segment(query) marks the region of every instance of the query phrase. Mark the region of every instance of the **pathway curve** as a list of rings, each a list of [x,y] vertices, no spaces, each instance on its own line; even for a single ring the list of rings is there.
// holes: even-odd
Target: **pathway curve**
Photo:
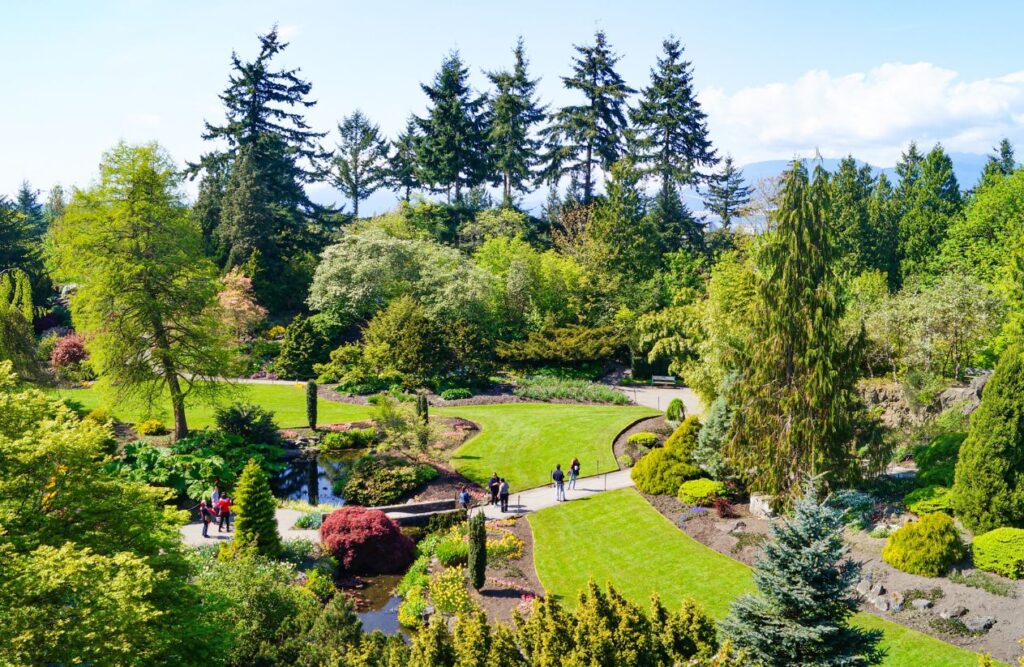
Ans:
[[[560,504],[555,498],[555,490],[551,484],[511,494],[509,500],[509,513],[502,513],[497,506],[485,505],[475,508],[473,512],[483,511],[486,517],[490,519],[522,515]],[[579,478],[574,489],[566,489],[567,502],[583,500],[595,494],[634,486],[628,469],[597,475]]]
[[[202,522],[194,521],[180,528],[183,543],[189,546],[198,546],[230,541],[233,537],[235,531],[218,533],[216,524],[212,522],[208,531],[209,537],[205,539],[202,535]],[[304,513],[296,510],[284,509],[277,509],[276,514],[279,533],[284,541],[299,539],[307,539],[319,544],[320,539],[318,530],[302,530],[293,528],[295,521]],[[234,517],[232,517],[232,529],[234,525]]]
[[[629,396],[636,404],[664,411],[672,399],[678,398],[683,401],[687,415],[703,416],[704,408],[702,401],[690,387],[662,387],[646,385],[627,386],[607,385]]]

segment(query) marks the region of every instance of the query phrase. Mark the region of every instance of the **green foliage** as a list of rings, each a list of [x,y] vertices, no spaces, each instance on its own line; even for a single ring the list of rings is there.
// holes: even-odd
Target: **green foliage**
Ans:
[[[315,381],[309,380],[306,385],[306,408],[307,424],[311,430],[317,430],[318,387]]]
[[[526,341],[504,342],[498,344],[497,353],[502,358],[516,363],[533,364],[576,364],[592,361],[601,361],[615,357],[625,344],[620,332],[614,326],[590,327],[574,325],[565,327],[547,328],[540,331],[531,332]]]
[[[396,503],[421,485],[435,478],[438,474],[435,468],[426,464],[414,464],[395,457],[367,454],[354,460],[346,473],[345,479],[335,481],[336,486],[341,481],[342,496],[350,503],[369,507]]]
[[[843,511],[844,523],[857,529],[864,529],[871,521],[877,500],[871,494],[851,489],[843,489],[829,496],[826,502],[830,507]]]
[[[328,358],[330,341],[328,335],[315,319],[300,316],[296,316],[287,328],[281,344],[279,355],[274,364],[274,370],[282,377],[288,379],[305,379],[314,376],[314,365],[323,362]]]
[[[437,542],[434,553],[440,563],[447,567],[460,566],[468,564],[469,554],[469,544],[460,532],[450,532],[450,533],[442,539]]]
[[[428,587],[430,599],[437,611],[442,614],[452,615],[468,612],[474,607],[466,588],[466,573],[460,566],[442,570],[431,577]]]
[[[714,176],[709,184],[705,204],[709,210],[718,216],[724,229],[729,229],[734,218],[742,216],[750,202],[751,188],[745,184],[742,171],[735,166],[731,155],[727,155],[724,159],[721,173]]]
[[[276,558],[281,550],[281,539],[278,531],[276,517],[276,506],[266,474],[258,462],[254,459],[249,461],[243,470],[236,487],[233,510],[237,516],[235,523],[235,542],[240,545],[254,547],[257,553],[270,558]]]
[[[964,557],[964,546],[950,516],[940,513],[922,515],[919,521],[906,524],[890,536],[882,554],[884,560],[891,565],[906,572],[932,577],[944,575],[952,565]]]
[[[274,413],[260,406],[248,403],[233,403],[227,407],[217,409],[215,413],[215,423],[218,430],[227,435],[239,437],[247,444],[280,445],[283,441],[274,419]]]
[[[486,570],[488,559],[488,552],[487,535],[484,512],[477,512],[470,521],[469,532],[467,567],[471,584],[479,591],[484,585],[486,578]]]
[[[639,432],[629,436],[626,443],[646,448],[652,448],[659,445],[659,438],[657,434],[649,432]]]
[[[707,479],[697,479],[687,481],[680,485],[677,494],[678,500],[687,505],[705,507],[711,506],[714,500],[726,496],[726,487],[724,483]]]
[[[178,168],[158,145],[130,146],[122,142],[103,155],[98,183],[87,189],[76,191],[63,217],[51,229],[55,278],[79,285],[70,302],[76,328],[85,337],[93,369],[118,402],[141,398],[151,408],[169,392],[174,415],[177,438],[187,435],[185,400],[191,393],[204,400],[219,386],[211,380],[227,375],[231,349],[214,305],[218,284],[215,266],[204,256],[201,234],[189,217]],[[125,289],[125,285],[136,285],[139,289]]]
[[[135,425],[136,432],[144,436],[150,436],[163,435],[168,433],[168,430],[164,424],[159,419],[149,419]]]
[[[955,478],[955,468],[961,446],[966,437],[966,433],[941,433],[926,444],[914,449],[913,458],[919,469],[914,481],[919,485],[924,486],[936,485],[948,487],[953,485]]]
[[[733,602],[731,612],[721,626],[726,636],[752,660],[771,665],[800,663],[818,665],[868,665],[880,663],[883,654],[878,647],[880,631],[866,631],[849,623],[859,605],[853,587],[860,575],[860,564],[849,559],[843,536],[843,516],[841,512],[818,502],[813,480],[806,494],[795,503],[793,516],[771,526],[771,539],[766,543],[754,569],[754,580],[759,593],[743,595]]]
[[[894,196],[901,215],[898,228],[898,248],[901,274],[904,282],[911,276],[938,272],[939,250],[952,220],[959,214],[962,206],[962,199],[951,161],[940,144],[936,144],[925,156],[921,156],[913,142],[897,164],[896,170],[901,179]]]
[[[971,545],[974,565],[980,569],[995,573],[1013,579],[1024,578],[1024,529],[1004,527],[993,530],[974,538]]]
[[[800,480],[807,474],[829,473],[828,483],[837,485],[854,483],[865,473],[880,469],[888,460],[884,447],[869,441],[875,432],[856,388],[862,347],[859,338],[850,339],[842,330],[834,231],[827,220],[830,204],[829,176],[819,169],[812,181],[802,163],[796,161],[784,177],[779,206],[772,216],[778,228],[767,240],[758,260],[762,270],[754,308],[753,335],[743,354],[742,373],[727,397],[735,408],[727,453],[739,469],[752,471],[751,488],[769,494],[790,497],[799,492]]]
[[[731,468],[723,455],[723,451],[732,421],[732,415],[729,405],[724,396],[720,396],[712,402],[705,421],[697,437],[697,441],[692,456],[693,461],[713,479],[722,480],[729,478],[733,475]]]
[[[910,511],[919,515],[941,512],[953,514],[953,499],[951,490],[943,486],[930,485],[915,489],[904,498],[904,502]]]
[[[633,456],[627,453],[622,455],[616,460],[621,469],[626,469],[631,468],[635,464],[635,460]]]
[[[353,204],[353,218],[359,218],[359,203],[382,187],[386,176],[385,162],[387,157],[387,141],[381,134],[378,126],[373,124],[361,111],[357,110],[338,123],[338,130],[340,142],[333,158],[333,181]]]
[[[332,431],[323,434],[320,441],[320,446],[326,450],[358,449],[370,447],[380,442],[380,435],[376,428],[355,428],[344,431]]]
[[[27,379],[33,379],[39,376],[39,365],[36,359],[37,352],[32,324],[34,315],[30,282],[28,274],[16,267],[5,267],[0,256],[0,358],[11,360],[20,376]],[[0,196],[0,240],[3,240],[4,233],[3,226],[6,222],[3,216],[14,215],[5,211],[5,200]]]
[[[692,460],[702,426],[697,417],[692,415],[683,420],[673,431],[663,444],[664,449],[672,451],[679,459],[686,461]]]
[[[294,528],[302,530],[319,529],[323,520],[323,512],[310,512],[302,515],[295,521]]]
[[[666,441],[663,447],[654,450],[636,462],[631,471],[631,477],[639,490],[645,493],[657,495],[675,495],[684,482],[701,477],[701,470],[689,462],[701,426],[696,418],[692,416],[686,419]]]
[[[979,571],[964,573],[953,571],[948,578],[950,582],[959,584],[985,591],[989,593],[1003,597],[1017,597],[1017,587],[1012,582],[1008,582],[1001,578]]]
[[[529,376],[518,380],[516,384],[515,395],[527,399],[542,401],[565,399],[583,402],[606,403],[620,405],[626,405],[630,403],[629,398],[623,393],[612,388],[582,380],[571,380],[540,376]]]
[[[462,388],[451,388],[443,390],[440,394],[441,400],[450,401],[472,398],[474,394],[470,389]]]
[[[427,394],[424,392],[419,392],[416,397],[416,417],[426,423],[429,422],[429,403]]]
[[[414,301],[411,297],[403,296],[392,301],[386,309],[373,318],[364,330],[365,351],[364,356],[369,366],[381,375],[401,378],[403,384],[409,388],[423,387],[446,374],[454,361],[448,348],[440,324],[430,316],[424,307]]]
[[[673,398],[669,403],[666,410],[666,417],[669,421],[680,422],[686,417],[685,411],[685,407],[681,399],[677,398]]]
[[[1024,363],[1020,347],[1014,345],[1003,352],[992,377],[987,384],[981,404],[972,416],[967,437],[960,448],[953,489],[953,503],[957,514],[969,529],[980,532],[1004,526],[1024,526],[1024,419]]]

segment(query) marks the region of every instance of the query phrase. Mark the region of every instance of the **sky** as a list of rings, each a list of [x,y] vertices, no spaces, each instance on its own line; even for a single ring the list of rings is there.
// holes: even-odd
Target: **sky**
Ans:
[[[410,113],[423,113],[426,101],[418,84],[431,80],[445,54],[457,48],[471,69],[471,81],[479,90],[486,87],[485,71],[510,66],[512,45],[522,35],[543,102],[556,106],[575,101],[559,79],[569,71],[574,45],[591,42],[596,29],[603,29],[621,59],[618,70],[634,89],[645,86],[664,38],[674,34],[685,46],[715,146],[742,164],[771,159],[852,154],[877,166],[891,166],[911,139],[928,146],[940,140],[949,151],[985,153],[1003,136],[1024,142],[1024,60],[1019,49],[1019,30],[1024,20],[1024,3],[930,2],[693,2],[678,0],[459,2],[452,0],[387,1],[127,0],[37,0],[26,2],[5,1],[0,9],[0,194],[13,195],[23,179],[45,192],[55,184],[84,187],[94,178],[103,151],[122,139],[133,142],[159,141],[181,164],[208,149],[200,138],[204,121],[223,118],[218,96],[227,81],[232,50],[249,59],[258,51],[257,36],[276,24],[291,46],[279,58],[280,65],[300,68],[319,104],[307,112],[308,121],[335,143],[337,122],[358,107],[393,137]]]

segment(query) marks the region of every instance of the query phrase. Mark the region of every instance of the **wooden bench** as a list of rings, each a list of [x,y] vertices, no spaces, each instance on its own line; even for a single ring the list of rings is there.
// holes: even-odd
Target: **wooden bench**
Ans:
[[[651,385],[659,385],[676,386],[676,380],[675,376],[665,376],[653,375],[651,379]]]

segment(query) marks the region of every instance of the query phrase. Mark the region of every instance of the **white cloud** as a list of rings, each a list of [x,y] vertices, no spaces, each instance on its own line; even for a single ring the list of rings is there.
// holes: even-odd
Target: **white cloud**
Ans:
[[[822,70],[810,70],[794,82],[781,82],[745,88],[730,94],[718,88],[704,89],[700,96],[708,116],[713,140],[725,151],[730,152],[742,163],[760,160],[812,155],[817,148],[824,156],[835,157],[849,153],[879,165],[892,165],[910,140],[927,145],[941,140],[949,151],[986,152],[1003,136],[1024,135],[1024,70],[999,77],[965,81],[955,71],[925,62],[910,64],[886,63],[869,71],[837,76]]]
[[[301,26],[294,24],[286,24],[278,27],[278,34],[280,39],[284,41],[288,41],[293,39],[301,33]]]

